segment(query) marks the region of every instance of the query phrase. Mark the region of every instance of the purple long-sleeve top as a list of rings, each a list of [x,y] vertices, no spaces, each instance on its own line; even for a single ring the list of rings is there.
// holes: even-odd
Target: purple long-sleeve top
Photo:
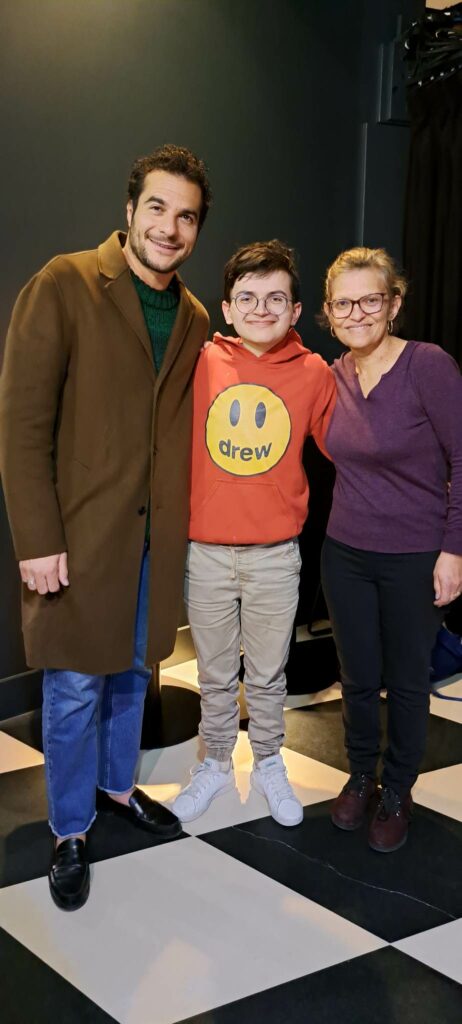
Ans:
[[[333,539],[358,549],[394,553],[441,550],[462,555],[462,377],[455,361],[437,345],[408,341],[395,363],[382,377],[366,398],[362,394],[352,353],[343,354],[333,365],[339,396],[326,436],[326,447],[336,467],[336,480],[327,533]]]

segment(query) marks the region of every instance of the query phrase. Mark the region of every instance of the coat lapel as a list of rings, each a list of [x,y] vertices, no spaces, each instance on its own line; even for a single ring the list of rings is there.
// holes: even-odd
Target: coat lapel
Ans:
[[[106,289],[110,297],[135,333],[143,346],[148,357],[153,377],[157,377],[153,360],[151,343],[141,304],[127,269],[127,273],[114,280],[108,282]]]
[[[166,352],[159,373],[158,380],[162,381],[172,366],[180,350],[193,318],[194,313],[193,306],[188,296],[186,289],[181,280],[179,280],[180,294],[180,300],[173,328],[169,340]]]
[[[130,277],[129,269],[122,250],[126,237],[123,233],[115,232],[98,248],[98,260],[100,272],[108,279],[105,285],[108,294],[140,341],[147,355],[153,380],[157,378],[153,359],[152,348],[140,301]]]
[[[172,331],[159,375],[157,376],[153,360],[151,343],[140,301],[130,277],[129,269],[122,250],[126,236],[115,231],[98,249],[99,271],[108,279],[105,286],[110,297],[135,333],[146,351],[153,379],[162,381],[172,366],[180,350],[188,331],[194,315],[194,308],[183,282],[179,278],[180,302]]]

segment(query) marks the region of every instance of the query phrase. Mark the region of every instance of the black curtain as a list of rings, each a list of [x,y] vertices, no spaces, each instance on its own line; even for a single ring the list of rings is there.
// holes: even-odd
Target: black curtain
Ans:
[[[404,228],[404,266],[410,281],[410,290],[406,305],[406,336],[417,340],[437,343],[462,363],[462,70],[443,78],[410,86],[408,96],[411,125],[411,139]]]

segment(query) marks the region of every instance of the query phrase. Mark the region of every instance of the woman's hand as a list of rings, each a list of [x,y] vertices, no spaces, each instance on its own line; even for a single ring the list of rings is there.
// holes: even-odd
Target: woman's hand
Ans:
[[[434,604],[438,607],[442,607],[448,604],[459,596],[462,592],[462,556],[452,554],[442,551],[439,556],[435,564],[433,575],[435,594],[435,599]]]

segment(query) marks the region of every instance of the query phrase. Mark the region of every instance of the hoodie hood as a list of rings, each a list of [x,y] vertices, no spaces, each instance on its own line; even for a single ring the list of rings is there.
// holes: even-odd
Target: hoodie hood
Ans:
[[[243,358],[252,360],[257,359],[259,363],[286,363],[294,359],[307,356],[310,352],[303,344],[300,336],[295,329],[291,328],[285,338],[260,356],[256,356],[245,347],[241,338],[232,336],[225,336],[219,332],[214,333],[212,342],[233,354],[235,359],[238,351]]]

